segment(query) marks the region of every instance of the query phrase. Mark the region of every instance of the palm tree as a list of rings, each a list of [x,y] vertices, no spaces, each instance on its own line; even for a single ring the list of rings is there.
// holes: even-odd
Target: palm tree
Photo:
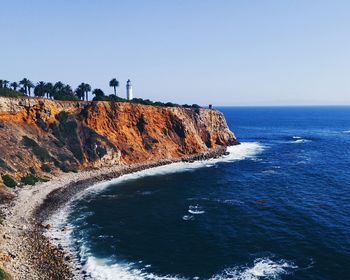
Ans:
[[[52,83],[50,82],[49,82],[45,84],[45,93],[47,98],[52,98],[53,96],[54,91],[53,90],[54,87]]]
[[[3,80],[0,80],[0,88],[3,88]]]
[[[94,97],[101,97],[105,96],[103,91],[100,89],[94,89],[92,93],[94,95],[96,96]]]
[[[116,78],[114,78],[109,82],[109,86],[114,88],[114,92],[115,96],[117,96],[116,92],[116,88],[119,87],[119,81],[116,80]]]
[[[88,101],[88,92],[92,91],[91,90],[91,86],[89,84],[85,83],[81,83],[78,87],[79,88],[85,93],[86,97],[86,101]],[[84,101],[84,98],[83,99]]]
[[[15,92],[17,90],[18,86],[19,86],[17,82],[12,82],[10,85],[13,89]]]
[[[62,90],[64,96],[65,95],[73,95],[73,91],[70,85],[68,85],[68,84],[64,86]]]
[[[29,80],[26,78],[23,79],[18,83],[23,86],[26,96],[27,95],[29,94],[30,97],[30,89],[34,87],[33,83]]]
[[[75,92],[77,96],[80,100],[85,100],[84,84],[85,83],[83,83],[79,85],[75,91]]]
[[[6,88],[7,88],[9,83],[11,83],[7,80],[3,80],[3,87]]]
[[[61,81],[59,81],[55,83],[53,87],[53,93],[52,95],[55,100],[59,95],[61,95],[63,91],[64,85]]]
[[[30,80],[27,86],[28,88],[29,97],[31,94],[31,88],[34,88],[34,85]]]
[[[45,90],[46,90],[45,86],[46,86],[45,82],[41,81],[39,82],[38,82],[34,89],[34,95],[38,97],[42,97],[45,96]]]

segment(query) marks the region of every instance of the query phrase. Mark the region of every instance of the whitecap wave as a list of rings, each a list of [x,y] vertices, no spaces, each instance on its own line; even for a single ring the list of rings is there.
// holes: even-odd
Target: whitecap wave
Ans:
[[[185,221],[187,221],[194,220],[194,216],[190,215],[185,215],[181,218]]]
[[[201,206],[197,205],[193,206],[194,205],[190,205],[188,211],[190,213],[196,215],[204,214],[205,212]]]
[[[146,272],[146,267],[150,267],[146,264],[145,268],[134,268],[132,263],[122,263],[110,264],[108,260],[100,259],[90,256],[87,260],[85,268],[89,275],[91,279],[100,280],[110,280],[114,279],[123,280],[179,280],[186,279],[179,276],[163,275],[156,275],[152,273]]]
[[[349,134],[350,132],[350,130],[344,130],[343,133],[345,133]]]
[[[294,136],[292,137],[293,141],[292,139],[291,143],[301,143],[312,142],[310,141],[312,140],[308,139],[298,136]]]
[[[280,279],[281,275],[285,274],[289,274],[292,270],[298,267],[291,262],[289,262],[284,260],[274,261],[268,258],[260,258],[255,260],[252,266],[242,266],[230,268],[226,269],[221,273],[212,277],[210,280],[224,280],[228,279],[233,280],[249,280],[272,279]]]

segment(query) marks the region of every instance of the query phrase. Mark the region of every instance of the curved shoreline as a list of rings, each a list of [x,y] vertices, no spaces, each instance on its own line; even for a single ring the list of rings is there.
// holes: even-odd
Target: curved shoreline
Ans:
[[[93,185],[97,183],[114,179],[124,175],[156,167],[178,162],[190,162],[221,157],[226,154],[227,147],[224,146],[217,149],[212,149],[207,152],[183,157],[178,159],[155,162],[149,162],[141,164],[121,165],[110,167],[105,167],[97,170],[85,171],[76,174],[74,173],[65,174],[49,182],[38,184],[34,186],[26,186],[18,191],[17,197],[9,204],[2,208],[6,218],[0,229],[3,239],[0,245],[0,264],[16,279],[80,279],[84,277],[73,274],[74,266],[71,261],[71,256],[61,248],[56,247],[50,239],[44,235],[45,230],[51,226],[44,223],[56,212],[67,204],[73,196]]]

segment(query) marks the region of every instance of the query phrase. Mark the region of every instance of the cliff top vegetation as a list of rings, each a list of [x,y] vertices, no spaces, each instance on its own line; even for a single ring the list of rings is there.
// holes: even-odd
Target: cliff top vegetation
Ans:
[[[93,97],[92,101],[104,101],[127,102],[146,105],[166,107],[200,108],[200,106],[196,104],[189,105],[187,104],[182,105],[170,102],[152,101],[148,99],[136,98],[129,100],[119,97],[116,89],[119,85],[119,82],[114,78],[109,82],[109,86],[114,89],[114,94],[106,95],[101,89],[97,88],[92,90],[91,86],[87,83],[81,83],[75,90],[68,84],[64,84],[63,82],[59,81],[55,83],[40,81],[35,84],[27,78],[23,78],[20,82],[11,82],[4,79],[0,79],[0,96],[11,97],[20,97],[31,96],[35,97],[46,98],[54,100],[77,101],[88,101],[90,91],[94,97]]]

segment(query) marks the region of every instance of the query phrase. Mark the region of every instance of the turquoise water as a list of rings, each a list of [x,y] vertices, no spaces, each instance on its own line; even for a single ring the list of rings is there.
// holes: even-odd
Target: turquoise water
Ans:
[[[75,249],[79,260],[88,276],[97,279],[348,279],[350,272],[350,107],[228,108],[220,108],[242,145],[230,149],[231,154],[224,159],[192,164],[178,164],[130,175],[86,192],[82,198],[74,202],[67,218],[70,229],[70,246]]]

